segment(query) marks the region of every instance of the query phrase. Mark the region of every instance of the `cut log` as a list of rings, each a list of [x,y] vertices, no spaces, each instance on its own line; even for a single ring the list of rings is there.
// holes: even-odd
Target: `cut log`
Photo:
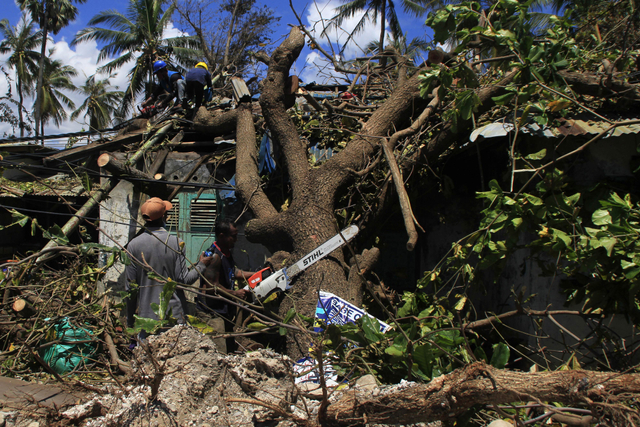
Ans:
[[[26,318],[31,317],[35,312],[35,310],[31,304],[26,300],[21,298],[16,300],[15,300],[12,306],[13,311],[19,316]]]

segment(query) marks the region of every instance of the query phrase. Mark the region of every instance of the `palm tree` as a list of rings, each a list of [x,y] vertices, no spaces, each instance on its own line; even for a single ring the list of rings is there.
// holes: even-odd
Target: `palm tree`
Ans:
[[[74,67],[67,65],[63,65],[62,61],[48,58],[45,62],[42,97],[40,130],[42,135],[44,135],[44,124],[52,120],[58,127],[68,116],[64,107],[71,109],[75,109],[75,105],[73,101],[61,91],[63,90],[76,91],[76,86],[72,83],[71,78],[76,76],[77,72]]]
[[[72,41],[71,45],[90,40],[94,40],[105,44],[99,53],[98,61],[115,56],[116,58],[98,69],[102,72],[111,73],[131,61],[136,61],[129,72],[130,84],[124,92],[120,113],[123,117],[131,110],[136,98],[145,88],[145,79],[148,84],[147,88],[149,92],[153,78],[152,63],[159,59],[169,62],[175,57],[174,65],[188,62],[193,63],[198,54],[199,42],[196,36],[164,38],[164,32],[168,25],[175,9],[175,3],[170,5],[163,11],[164,0],[131,0],[126,15],[114,10],[103,11],[92,18],[89,23],[90,27],[78,32]],[[110,28],[96,27],[100,24],[107,24]]]
[[[72,3],[82,4],[87,0],[16,0],[21,10],[27,10],[34,21],[38,22],[42,32],[41,56],[37,82],[35,111],[36,137],[38,134],[39,123],[42,115],[43,83],[43,72],[46,67],[44,63],[45,61],[46,45],[49,31],[55,35],[77,17],[78,10]]]
[[[86,111],[83,117],[89,116],[89,126],[91,130],[96,130],[105,129],[111,121],[111,117],[115,112],[124,95],[123,91],[108,91],[110,78],[100,80],[96,80],[96,76],[92,75],[87,79],[85,84],[78,89],[88,97],[83,102],[71,115],[71,120],[75,120],[81,115],[83,111]]]
[[[417,37],[414,38],[407,44],[406,34],[394,39],[387,38],[387,46],[391,45],[398,54],[407,58],[415,62],[415,60],[421,52],[427,52],[432,47],[428,42],[421,38]],[[365,48],[365,52],[372,53],[380,53],[379,45],[380,47],[379,41],[371,41]]]
[[[36,32],[33,31],[33,22],[28,20],[24,14],[18,26],[12,27],[7,19],[0,20],[0,31],[4,39],[0,44],[0,54],[5,54],[12,52],[7,60],[7,64],[16,70],[16,90],[18,94],[19,121],[20,135],[23,138],[26,125],[23,116],[23,105],[24,95],[30,95],[32,88],[34,79],[33,78],[38,69],[39,53],[32,49],[37,49],[42,40],[40,31]]]
[[[341,26],[346,19],[351,18],[364,11],[364,13],[349,37],[350,38],[355,34],[364,30],[366,24],[369,20],[375,25],[379,19],[381,23],[381,28],[379,40],[380,52],[384,51],[385,24],[388,19],[392,37],[396,39],[402,36],[402,31],[393,0],[342,0],[343,4],[337,8],[338,14],[331,19],[330,24],[327,29]],[[423,5],[427,0],[401,0],[405,12],[411,13],[418,17],[426,11]],[[381,63],[386,62],[382,59]]]

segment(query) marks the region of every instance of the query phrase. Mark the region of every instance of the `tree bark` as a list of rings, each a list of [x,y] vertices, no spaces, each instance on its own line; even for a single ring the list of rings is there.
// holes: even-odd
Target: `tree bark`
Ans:
[[[205,109],[201,108],[197,113],[195,118],[193,127],[196,132],[205,133],[212,137],[224,135],[232,133],[235,131],[237,120],[238,110],[236,109],[225,112],[210,113]]]
[[[177,187],[167,185],[162,183],[156,182],[155,177],[149,174],[143,172],[125,163],[118,160],[108,153],[103,153],[97,160],[98,166],[106,170],[118,178],[125,179],[128,177],[134,178],[140,180],[144,180],[142,185],[144,193],[166,199],[173,190],[174,192]],[[138,183],[134,180],[134,184]]]
[[[636,84],[628,83],[622,80],[612,79],[605,75],[574,72],[566,70],[558,71],[558,75],[564,79],[576,92],[597,97],[604,97],[619,96],[636,100],[640,100],[640,87]]]
[[[616,404],[636,398],[640,392],[640,374],[626,374],[577,370],[531,373],[496,369],[481,362],[477,362],[434,379],[430,383],[403,389],[376,397],[366,396],[352,392],[346,394],[337,402],[328,406],[327,417],[329,425],[390,424],[407,424],[454,419],[473,406],[499,404],[522,401],[557,402],[574,405],[585,405],[596,413],[602,413],[617,425],[633,425],[640,420],[640,415],[635,407]]]

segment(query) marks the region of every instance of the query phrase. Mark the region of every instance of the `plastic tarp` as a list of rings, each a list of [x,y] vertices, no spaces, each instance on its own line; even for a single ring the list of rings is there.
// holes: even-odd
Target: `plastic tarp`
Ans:
[[[57,373],[62,374],[72,371],[82,363],[88,363],[90,358],[96,351],[97,348],[94,342],[84,342],[92,340],[91,332],[87,329],[75,326],[70,323],[68,318],[64,318],[53,325],[49,333],[47,334],[50,341],[59,341],[59,343],[51,345],[40,351],[40,355]]]

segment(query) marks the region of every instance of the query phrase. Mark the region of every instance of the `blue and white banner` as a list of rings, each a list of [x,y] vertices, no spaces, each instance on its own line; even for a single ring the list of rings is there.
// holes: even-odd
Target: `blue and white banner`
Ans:
[[[320,291],[316,311],[315,318],[327,324],[343,325],[347,323],[355,323],[357,319],[365,315],[374,318],[365,311],[346,301],[328,292]],[[381,332],[385,333],[391,326],[379,320]],[[318,332],[322,331],[318,321],[314,327],[314,331]]]

